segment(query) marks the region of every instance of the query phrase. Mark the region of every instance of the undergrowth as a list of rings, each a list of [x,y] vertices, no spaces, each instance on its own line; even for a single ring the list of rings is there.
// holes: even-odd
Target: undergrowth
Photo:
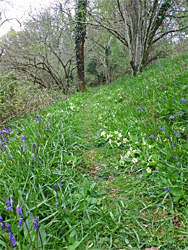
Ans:
[[[188,77],[187,64],[187,52],[174,58],[162,60],[147,68],[144,73],[133,78],[125,76],[108,85],[89,89],[87,94],[77,93],[67,100],[61,101],[49,106],[46,110],[42,110],[10,123],[8,127],[1,131],[0,162],[0,178],[1,236],[0,243],[2,249],[11,248],[15,245],[15,249],[89,249],[93,250],[102,249],[188,249],[188,194],[187,143],[187,81]]]

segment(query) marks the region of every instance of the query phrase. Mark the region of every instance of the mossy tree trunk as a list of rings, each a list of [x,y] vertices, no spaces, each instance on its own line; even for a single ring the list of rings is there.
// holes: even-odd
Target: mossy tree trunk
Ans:
[[[75,44],[76,54],[77,74],[77,91],[82,92],[86,92],[85,77],[84,78],[85,73],[84,66],[84,47],[86,32],[86,25],[80,22],[86,22],[87,2],[87,0],[77,0],[76,3],[76,19],[75,36]]]

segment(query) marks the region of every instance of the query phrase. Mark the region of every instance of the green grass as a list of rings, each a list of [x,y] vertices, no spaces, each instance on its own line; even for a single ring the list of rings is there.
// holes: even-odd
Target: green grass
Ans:
[[[188,54],[184,53],[173,59],[160,60],[156,65],[148,67],[144,73],[135,77],[125,76],[108,85],[89,89],[86,94],[77,93],[67,100],[52,105],[47,109],[10,123],[11,130],[2,130],[0,154],[0,199],[1,215],[6,223],[10,224],[17,242],[17,249],[66,249],[70,250],[81,249],[101,250],[106,249],[144,249],[154,247],[161,249],[188,249],[188,202],[187,136],[187,83],[188,75],[187,64]],[[18,228],[19,217],[16,213],[17,203],[22,208],[24,220],[22,228]],[[0,231],[4,238],[0,238],[1,249],[5,249],[6,245],[3,239],[11,246],[6,229]],[[39,216],[39,230],[42,240],[42,244],[39,236],[32,226],[33,219]],[[3,197],[9,198],[13,194],[13,209],[9,211]],[[26,223],[30,232],[32,244],[28,235]]]

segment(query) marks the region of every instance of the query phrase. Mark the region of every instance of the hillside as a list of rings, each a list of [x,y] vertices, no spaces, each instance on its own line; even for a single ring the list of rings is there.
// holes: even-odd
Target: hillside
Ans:
[[[16,241],[17,249],[65,249],[69,250],[78,249],[102,250],[107,249],[153,249],[188,249],[188,207],[187,128],[187,108],[188,54],[184,53],[172,58],[164,59],[147,68],[144,73],[135,77],[125,76],[108,85],[88,89],[87,93],[76,93],[69,100],[59,101],[43,110],[14,121],[5,129],[0,132],[1,145],[0,150],[0,198],[1,215],[0,220],[2,227],[0,244],[2,249],[6,249],[6,245],[15,244],[14,237]],[[8,228],[7,223],[11,226],[11,234]]]

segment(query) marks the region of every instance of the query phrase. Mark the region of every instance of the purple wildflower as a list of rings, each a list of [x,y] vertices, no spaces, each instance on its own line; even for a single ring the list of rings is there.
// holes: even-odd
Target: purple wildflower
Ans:
[[[175,143],[173,143],[172,147],[175,147]]]
[[[172,117],[171,115],[169,119],[174,119],[176,117],[172,115]]]
[[[166,130],[165,129],[165,126],[161,128],[162,131]]]
[[[19,221],[18,229],[19,228],[23,227],[22,226],[22,223],[23,219],[22,217]]]
[[[36,159],[34,155],[33,159],[36,163]]]
[[[17,246],[16,245],[16,242],[14,234],[12,234],[12,238],[11,239],[13,247]]]
[[[151,194],[149,192],[149,197],[151,197]]]
[[[36,146],[34,142],[33,144],[33,148],[37,147]]]
[[[170,247],[170,243],[168,241],[167,245],[168,249]]]
[[[5,130],[8,135],[9,133],[9,129],[5,128],[4,130]]]
[[[37,155],[38,151],[38,147],[37,146],[35,152]]]
[[[165,102],[164,98],[162,101],[163,102]]]
[[[148,137],[151,138],[153,139],[154,137],[154,135],[151,135],[151,136]]]
[[[169,141],[171,141],[171,137],[168,137]]]
[[[9,159],[12,160],[11,155],[9,155]]]
[[[3,131],[0,131],[0,135],[3,137],[4,134]]]
[[[172,157],[173,161],[175,158],[173,155]]]
[[[21,141],[25,141],[26,140],[26,136],[23,136],[21,139]]]
[[[9,206],[5,209],[8,210],[12,210],[13,208],[12,202],[13,203],[14,202],[11,196],[11,202],[10,200],[6,200],[6,198],[4,198],[5,203]]]
[[[3,230],[5,226],[4,224],[3,217],[1,215],[0,217],[1,229]]]
[[[66,209],[66,207],[64,207],[62,211],[62,213],[64,213]]]
[[[33,220],[33,228],[37,231],[39,231],[38,225],[39,219],[39,217],[35,217],[37,218]]]
[[[11,241],[11,227],[7,222],[5,225],[5,229],[7,230],[9,238],[9,241]]]
[[[25,161],[24,157],[22,160],[23,164]]]
[[[180,162],[178,162],[177,165],[178,167],[180,164]]]
[[[57,203],[55,203],[56,208],[58,205],[58,201]]]
[[[177,131],[173,131],[176,136],[178,135],[178,132]]]
[[[63,183],[65,180],[66,179],[62,179],[61,182]]]
[[[142,174],[138,176],[141,178],[144,176]]]
[[[159,154],[161,154],[161,151],[159,151]]]
[[[17,214],[23,218],[23,215],[21,207],[18,205],[17,204],[16,210]]]
[[[71,129],[69,129],[69,132],[71,132]]]
[[[34,119],[39,122],[39,118],[38,116]]]
[[[141,111],[143,111],[143,108],[140,108]]]
[[[58,187],[57,183],[56,185],[55,183],[54,187],[57,192]]]
[[[21,145],[20,149],[23,151],[23,146]]]
[[[179,100],[182,102],[183,105],[185,101],[185,98],[183,98]]]
[[[168,186],[166,186],[165,188],[169,193],[170,191],[170,190]]]

